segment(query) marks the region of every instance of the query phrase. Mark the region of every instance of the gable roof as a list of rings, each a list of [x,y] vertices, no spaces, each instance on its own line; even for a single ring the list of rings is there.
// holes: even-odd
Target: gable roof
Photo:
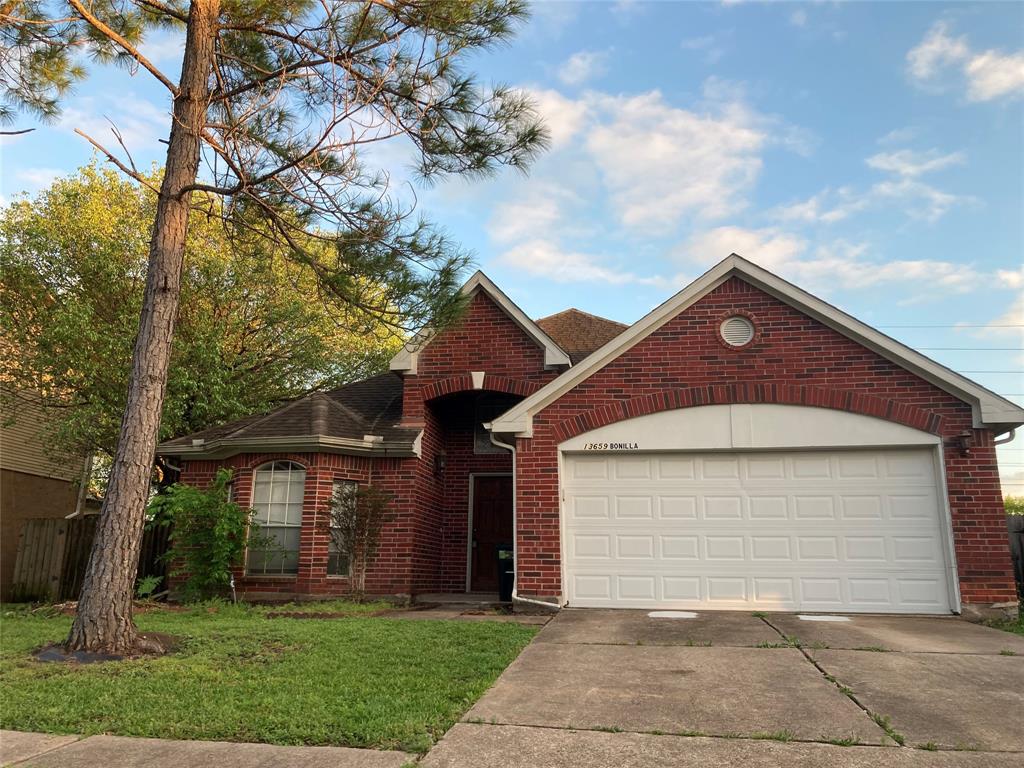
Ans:
[[[277,450],[388,454],[394,456],[417,455],[420,430],[398,427],[402,414],[402,381],[397,375],[387,373],[325,392],[315,392],[265,414],[251,416],[162,443],[157,448],[158,455],[173,455],[197,458],[222,458],[236,453],[272,447]]]
[[[492,422],[489,427],[492,432],[532,437],[532,416],[611,362],[731,277],[736,276],[938,387],[972,406],[975,426],[1008,429],[1024,424],[1024,409],[982,386],[880,332],[833,306],[736,254],[731,254],[618,336]]]
[[[517,325],[544,351],[544,363],[546,367],[570,366],[572,362],[568,354],[536,323],[532,320],[513,302],[481,271],[476,271],[461,288],[461,292],[469,298],[481,290]],[[393,371],[412,374],[416,373],[419,352],[429,344],[434,334],[428,328],[421,332],[392,359],[389,367]]]
[[[553,339],[568,353],[573,365],[578,363],[629,327],[628,325],[587,313],[575,308],[571,308],[538,320],[535,323]]]

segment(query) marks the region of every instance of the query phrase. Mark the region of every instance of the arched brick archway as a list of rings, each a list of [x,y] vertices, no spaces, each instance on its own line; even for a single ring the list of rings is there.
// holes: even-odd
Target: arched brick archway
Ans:
[[[475,387],[471,374],[445,378],[434,381],[422,388],[422,398],[425,403],[437,398],[466,391],[485,391],[498,392],[525,397],[529,396],[541,388],[541,383],[495,375],[486,374],[481,387]]]
[[[849,391],[806,386],[764,382],[715,385],[663,390],[627,400],[616,401],[557,423],[554,428],[556,438],[560,442],[597,428],[630,418],[681,408],[712,405],[758,404],[798,405],[833,409],[887,420],[936,435],[942,435],[942,416],[895,400]]]

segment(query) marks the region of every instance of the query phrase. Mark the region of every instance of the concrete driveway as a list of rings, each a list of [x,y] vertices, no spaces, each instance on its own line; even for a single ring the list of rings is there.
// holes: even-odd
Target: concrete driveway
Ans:
[[[1024,736],[1018,713],[1024,712],[1024,638],[952,618],[872,616],[802,617],[796,615],[700,612],[693,618],[653,618],[643,611],[562,610],[422,763],[433,768],[489,765],[518,766],[733,766],[739,761],[752,766],[1018,766],[1024,764]]]

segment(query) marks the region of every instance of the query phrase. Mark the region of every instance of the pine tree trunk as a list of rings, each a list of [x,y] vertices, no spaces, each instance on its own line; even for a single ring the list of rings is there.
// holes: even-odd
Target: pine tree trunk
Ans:
[[[201,132],[206,120],[220,0],[193,0],[189,13],[181,79],[173,110],[174,115],[150,248],[146,283],[138,334],[133,351],[131,380],[117,447],[74,622],[65,645],[68,650],[120,653],[132,652],[138,640],[132,602],[156,443],[158,435],[177,311],[191,195],[180,191],[195,182],[200,156]]]

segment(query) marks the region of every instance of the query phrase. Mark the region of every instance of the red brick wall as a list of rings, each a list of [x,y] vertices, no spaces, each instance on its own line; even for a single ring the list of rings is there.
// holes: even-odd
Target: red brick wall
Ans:
[[[331,498],[334,481],[353,480],[363,484],[371,482],[386,488],[398,499],[415,497],[414,487],[416,483],[415,459],[381,459],[330,454],[304,454],[269,453],[265,454],[243,454],[222,460],[184,461],[180,482],[206,488],[220,466],[233,469],[234,501],[244,507],[251,505],[254,469],[270,461],[291,460],[306,467],[306,480],[304,497],[298,575],[247,576],[241,566],[235,572],[236,588],[243,593],[294,595],[337,595],[349,592],[349,581],[347,577],[330,576],[326,574],[329,536],[324,529],[325,509]],[[408,595],[411,591],[411,570],[414,540],[411,527],[398,508],[402,505],[394,502],[392,518],[383,530],[379,554],[367,572],[367,591],[377,594]]]
[[[517,488],[519,591],[524,595],[552,599],[561,595],[557,445],[571,435],[621,419],[674,408],[719,403],[785,402],[837,408],[887,418],[942,436],[962,598],[966,604],[1014,601],[1015,596],[993,440],[989,430],[973,430],[970,406],[739,279],[733,277],[535,416],[533,438],[517,440]],[[719,340],[717,329],[722,319],[739,311],[749,315],[759,330],[756,340],[742,349],[730,349]],[[964,457],[952,438],[969,431],[971,451]]]
[[[247,577],[240,568],[235,579],[244,592],[312,595],[341,594],[348,590],[348,579],[326,576],[328,536],[317,527],[335,480],[371,481],[392,493],[392,519],[384,532],[380,550],[367,576],[367,591],[379,594],[409,594],[438,591],[462,591],[465,587],[469,472],[511,470],[508,454],[474,455],[472,444],[472,397],[458,394],[473,390],[471,371],[485,371],[484,389],[522,396],[530,394],[559,373],[544,369],[544,351],[481,291],[475,294],[459,323],[436,336],[419,354],[418,375],[405,377],[403,423],[422,427],[421,458],[385,459],[324,454],[246,454],[219,461],[185,461],[181,481],[200,486],[208,484],[219,466],[234,468],[238,503],[247,506],[251,501],[253,469],[266,461],[289,458],[307,467],[299,573],[294,577]],[[434,473],[435,456],[444,451],[448,467],[440,477]]]
[[[544,350],[516,324],[484,292],[480,291],[474,295],[458,323],[439,334],[418,354],[417,375],[404,377],[403,424],[422,424],[424,402],[439,395],[472,388],[469,372],[484,371],[487,375],[484,388],[516,394],[528,394],[554,377],[559,372],[544,369]]]

